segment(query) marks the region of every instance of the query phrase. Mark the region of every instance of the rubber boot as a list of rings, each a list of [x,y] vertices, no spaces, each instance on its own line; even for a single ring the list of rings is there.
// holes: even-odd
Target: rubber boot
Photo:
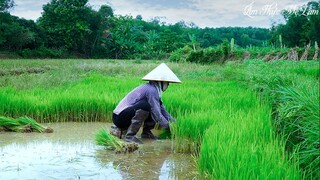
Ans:
[[[150,112],[140,109],[136,111],[135,115],[132,119],[131,121],[131,125],[129,127],[127,131],[127,133],[125,137],[125,141],[128,142],[132,142],[140,144],[142,144],[142,141],[141,141],[135,137],[135,136],[139,130],[142,125],[142,124],[148,117]]]
[[[143,131],[141,135],[141,138],[152,139],[158,139],[158,137],[154,135],[151,131],[153,129],[154,129],[156,123],[151,119],[149,120],[148,120],[144,122],[144,126]]]

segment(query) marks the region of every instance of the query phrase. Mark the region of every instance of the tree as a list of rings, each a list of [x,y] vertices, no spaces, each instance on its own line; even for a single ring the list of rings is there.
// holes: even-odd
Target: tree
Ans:
[[[103,19],[107,19],[107,18],[115,16],[114,15],[113,10],[110,6],[106,5],[102,5],[99,10],[100,11],[98,11],[100,15],[101,15]]]
[[[90,25],[88,21],[89,17],[93,14],[91,8],[86,5],[89,0],[51,0],[51,2],[43,6],[43,12],[42,17],[39,18],[39,25],[46,30],[48,42],[48,46],[51,48],[65,48],[71,51],[78,52],[82,52],[88,36],[92,32],[90,29]]]
[[[40,32],[41,32],[34,22],[31,20],[19,19],[21,18],[16,17],[4,12],[5,13],[0,13],[0,48],[2,49],[14,51],[22,50],[24,48],[35,48],[41,45],[43,41],[42,37],[40,36]]]
[[[0,0],[0,12],[5,12],[12,8],[13,8],[14,4],[14,0]]]
[[[110,51],[112,45],[110,44],[111,40],[111,35],[110,30],[114,25],[113,19],[114,15],[113,11],[111,7],[107,5],[102,5],[98,11],[98,12],[93,11],[92,13],[92,17],[88,21],[90,24],[90,28],[92,32],[89,36],[90,36],[89,39],[93,40],[92,44],[90,48],[91,50],[90,54],[95,57],[100,58],[108,57],[112,57]]]
[[[308,8],[309,12],[314,12],[314,14],[310,15],[309,19],[310,23],[310,29],[308,33],[308,35],[310,38],[310,39],[319,43],[320,41],[320,7],[320,1],[316,2],[309,2],[308,4]]]
[[[121,58],[128,58],[133,57],[134,54],[137,53],[138,47],[138,42],[134,40],[138,37],[134,35],[137,35],[139,32],[139,28],[135,27],[134,24],[134,19],[130,16],[120,16],[117,18],[115,18],[115,24],[113,28],[111,29],[112,41],[111,41],[113,46],[112,49],[113,55],[114,53],[114,58],[118,59]]]
[[[272,27],[271,32],[272,30],[272,37],[271,41],[274,45],[279,43],[277,40],[280,34],[281,36],[282,34],[283,44],[289,47],[301,46],[305,46],[307,44],[311,42],[320,41],[320,18],[319,7],[320,1],[317,2],[313,1],[305,5],[300,7],[295,14],[290,11],[286,10],[281,13],[286,21],[286,24],[280,24]]]

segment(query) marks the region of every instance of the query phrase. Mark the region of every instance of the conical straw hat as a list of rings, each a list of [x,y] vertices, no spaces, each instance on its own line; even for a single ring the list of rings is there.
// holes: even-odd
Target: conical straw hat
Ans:
[[[142,78],[142,80],[157,81],[163,81],[175,83],[181,83],[181,81],[179,79],[165,63],[161,63],[161,64],[146,75]]]

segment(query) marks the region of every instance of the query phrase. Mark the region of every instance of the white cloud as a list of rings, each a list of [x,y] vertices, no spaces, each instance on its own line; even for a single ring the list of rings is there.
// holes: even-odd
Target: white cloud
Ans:
[[[165,0],[161,1],[153,0],[89,0],[89,4],[96,10],[103,4],[108,4],[113,8],[116,15],[130,15],[134,17],[141,14],[144,20],[149,20],[154,17],[166,17],[165,21],[172,24],[182,20],[188,22],[192,22],[201,27],[241,26],[246,26],[269,27],[273,19],[274,21],[281,18],[280,11],[291,6],[299,6],[308,2],[308,0],[281,0],[280,2],[275,0],[226,0],[222,1],[214,0],[184,0],[186,1],[179,0],[175,1]],[[35,20],[41,16],[42,8],[43,5],[49,2],[49,0],[15,0],[17,5],[12,12],[13,15]],[[260,12],[260,14],[251,14],[250,18],[248,13],[244,15],[245,8],[251,4],[251,9]],[[265,8],[269,5],[274,5],[266,14]],[[277,10],[276,14],[272,14],[270,10]]]

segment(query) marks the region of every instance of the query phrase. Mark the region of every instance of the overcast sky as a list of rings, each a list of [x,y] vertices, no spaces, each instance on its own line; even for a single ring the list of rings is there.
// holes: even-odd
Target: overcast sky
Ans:
[[[115,15],[130,15],[134,17],[137,15],[141,15],[144,20],[148,21],[155,17],[161,17],[161,20],[166,22],[172,24],[182,20],[189,23],[192,22],[201,28],[208,27],[245,27],[249,26],[256,27],[263,27],[267,28],[271,27],[272,22],[276,22],[283,21],[280,11],[284,9],[293,10],[299,6],[307,3],[310,0],[280,0],[280,2],[276,0],[89,0],[89,5],[98,10],[101,5],[106,4],[112,7]],[[16,5],[12,11],[11,9],[11,14],[28,19],[35,20],[41,16],[42,6],[51,0],[14,0]]]

